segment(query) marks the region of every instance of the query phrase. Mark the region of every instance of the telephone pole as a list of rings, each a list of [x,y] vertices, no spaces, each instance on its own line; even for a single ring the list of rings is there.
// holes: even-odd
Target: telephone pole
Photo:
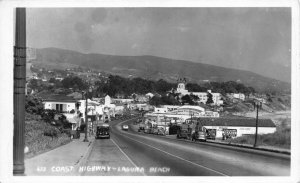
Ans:
[[[260,102],[258,102],[254,104],[254,107],[256,107],[256,129],[255,136],[254,147],[257,147],[257,141],[258,127],[258,109],[262,107],[262,103]]]
[[[16,25],[15,36],[14,59],[14,96],[13,100],[14,112],[14,122],[13,145],[13,175],[24,175],[25,170],[24,161],[24,153],[25,137],[24,133],[25,125],[25,94],[26,72],[26,8],[16,8]]]

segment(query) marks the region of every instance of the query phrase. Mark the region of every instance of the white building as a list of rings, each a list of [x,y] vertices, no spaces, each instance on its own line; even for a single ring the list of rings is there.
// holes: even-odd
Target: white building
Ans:
[[[199,123],[207,129],[211,129],[216,131],[216,138],[222,138],[224,132],[231,133],[233,138],[234,137],[239,137],[245,135],[255,134],[256,126],[256,119],[254,118],[231,118],[227,117],[229,118],[199,118]],[[259,119],[258,124],[258,134],[267,134],[276,132],[276,126],[271,119]]]
[[[151,93],[148,93],[144,96],[148,96],[147,97],[151,98],[155,95]]]
[[[112,99],[112,102],[114,103],[123,104],[127,104],[135,102],[134,101],[134,99],[121,99],[116,98]]]
[[[44,109],[46,109],[57,110],[58,112],[65,113],[70,113],[70,111],[74,110],[75,113],[76,107],[76,100],[68,99],[47,99],[43,101],[44,105]]]
[[[192,94],[199,97],[199,102],[205,104],[207,104],[206,103],[208,99],[208,93],[212,94],[213,104],[216,105],[221,105],[223,104],[223,100],[221,100],[221,94],[219,93],[214,93],[209,90],[206,92],[189,92],[185,87],[185,83],[186,81],[181,79],[180,81],[179,79],[177,90],[176,88],[176,93],[180,93],[182,96],[186,95],[190,95]]]
[[[232,98],[239,99],[243,101],[245,100],[245,94],[241,93],[231,93],[226,95],[230,98]]]
[[[85,121],[85,111],[87,107],[87,113],[88,117],[94,116],[96,120],[104,120],[104,119],[106,116],[109,120],[110,118],[115,116],[115,110],[116,106],[115,104],[111,104],[111,98],[107,95],[105,98],[105,104],[103,105],[95,101],[88,99],[87,100],[87,106],[86,105],[86,100],[80,100],[78,101],[79,105],[78,110],[82,113],[82,117]]]
[[[168,111],[168,109],[164,107],[155,107],[154,109],[154,113],[167,113]]]
[[[153,113],[147,113],[146,112],[145,117],[153,117],[153,116],[157,117],[174,118],[181,120],[179,121],[184,121],[189,118],[194,117],[200,118],[207,117],[212,117],[217,118],[219,117],[219,113],[217,112],[207,111],[206,113],[205,109],[199,106],[195,106],[186,105],[182,106],[181,106],[176,109],[172,111],[169,111],[168,108],[163,106],[159,108],[155,108]]]
[[[165,108],[169,111],[167,112],[170,112],[176,110],[180,107],[182,106],[176,105],[163,105],[160,107]]]

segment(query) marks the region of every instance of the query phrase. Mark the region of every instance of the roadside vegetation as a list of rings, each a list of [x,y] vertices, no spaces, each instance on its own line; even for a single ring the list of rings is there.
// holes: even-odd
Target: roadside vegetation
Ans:
[[[291,126],[286,124],[291,122],[283,121],[280,126],[278,126],[276,131],[275,133],[260,135],[257,136],[257,143],[258,147],[275,148],[290,149],[291,147]],[[246,135],[248,136],[237,137],[239,138],[230,139],[226,140],[227,142],[240,144],[247,145],[253,145],[255,140],[255,135]]]
[[[26,98],[25,111],[26,109],[25,118],[25,147],[28,147],[28,151],[25,155],[25,158],[29,158],[57,147],[70,142],[71,141],[70,134],[70,129],[67,122],[65,118],[61,117],[55,119],[55,111],[49,110],[51,111],[44,110],[41,102],[38,98],[31,96],[27,96]]]

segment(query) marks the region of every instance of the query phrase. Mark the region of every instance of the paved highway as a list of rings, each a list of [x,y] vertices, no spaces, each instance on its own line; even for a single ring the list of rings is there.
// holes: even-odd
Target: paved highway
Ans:
[[[281,154],[251,150],[241,148],[229,147],[205,143],[192,143],[149,134],[139,133],[135,132],[130,125],[129,130],[124,132],[121,128],[121,124],[132,124],[132,121],[115,121],[111,122],[111,139],[99,139],[95,141],[90,154],[86,162],[86,166],[101,166],[104,171],[97,171],[83,172],[83,175],[145,175],[150,176],[154,175],[165,176],[289,176],[290,172],[290,156]]]

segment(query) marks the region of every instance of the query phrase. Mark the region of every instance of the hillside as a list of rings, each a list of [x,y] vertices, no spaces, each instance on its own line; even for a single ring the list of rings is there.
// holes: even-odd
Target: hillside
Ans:
[[[248,86],[253,86],[257,91],[274,90],[279,91],[290,90],[290,84],[288,83],[269,78],[247,71],[232,69],[199,63],[197,63],[181,60],[175,60],[152,56],[118,56],[98,54],[85,54],[73,51],[54,48],[37,49],[37,59],[33,63],[49,67],[61,69],[78,66],[92,68],[96,70],[102,71],[127,77],[141,77],[149,79],[157,80],[162,78],[170,82],[175,82],[180,77],[186,77],[189,82],[201,83],[207,81],[215,81],[219,82],[226,81],[238,81]]]

